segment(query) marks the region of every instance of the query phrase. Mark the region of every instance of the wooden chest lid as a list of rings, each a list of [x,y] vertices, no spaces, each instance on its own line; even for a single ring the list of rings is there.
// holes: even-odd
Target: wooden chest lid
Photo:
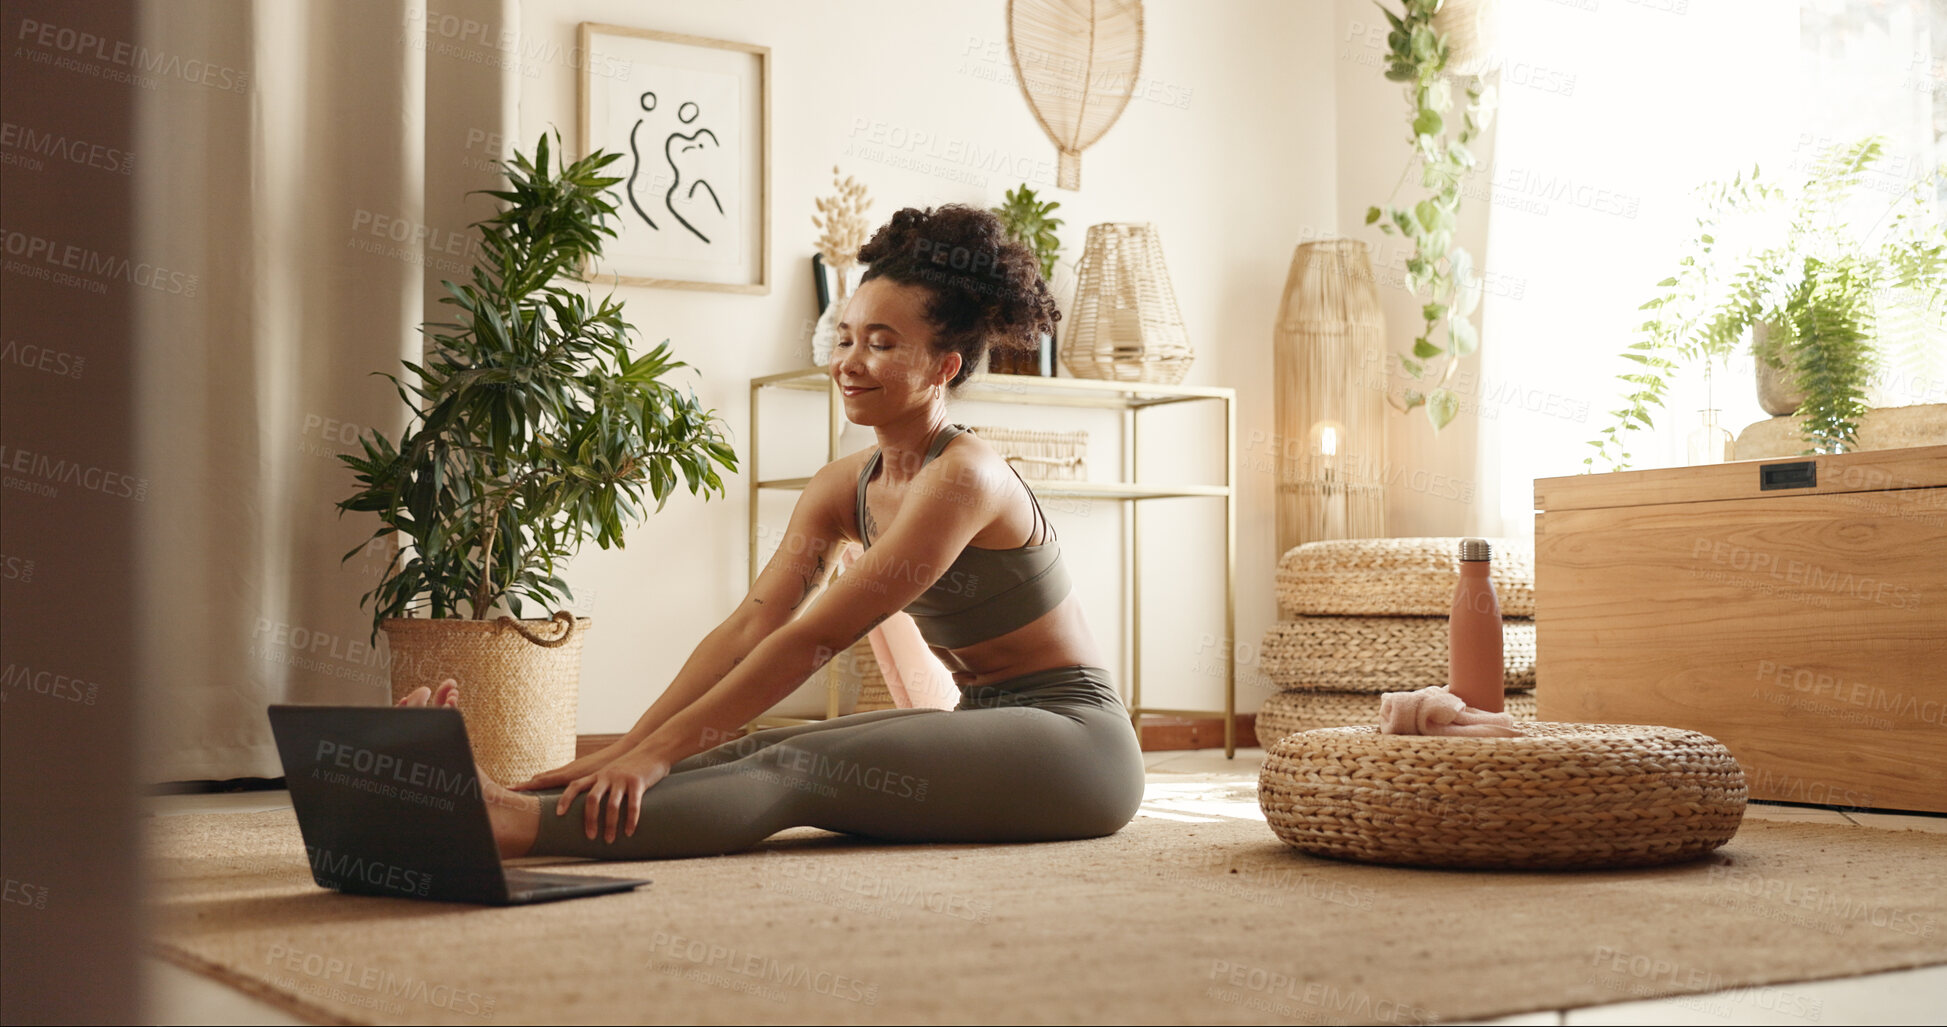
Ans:
[[[1707,465],[1574,475],[1536,479],[1534,507],[1539,511],[1628,507],[1658,504],[1764,498],[1769,496],[1870,492],[1947,487],[1947,445],[1741,461]]]

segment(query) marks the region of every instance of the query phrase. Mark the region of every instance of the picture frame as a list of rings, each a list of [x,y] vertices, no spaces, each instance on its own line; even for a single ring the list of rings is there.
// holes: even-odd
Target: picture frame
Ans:
[[[590,278],[630,285],[752,294],[770,293],[770,48],[761,45],[584,21],[577,29],[581,60],[578,84],[579,145],[582,157],[599,149],[622,154],[607,172],[624,180],[615,186],[620,224],[616,238],[606,241],[602,258],[585,270]]]

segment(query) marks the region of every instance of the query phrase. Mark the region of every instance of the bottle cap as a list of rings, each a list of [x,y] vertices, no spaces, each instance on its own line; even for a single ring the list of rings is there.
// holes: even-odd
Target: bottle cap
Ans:
[[[1488,561],[1491,557],[1491,547],[1485,539],[1479,538],[1463,538],[1460,543],[1459,558],[1463,561]]]

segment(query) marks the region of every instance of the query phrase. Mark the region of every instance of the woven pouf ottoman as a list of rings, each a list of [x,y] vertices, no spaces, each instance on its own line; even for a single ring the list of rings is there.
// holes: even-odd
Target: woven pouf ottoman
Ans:
[[[1433,617],[1365,616],[1301,616],[1272,624],[1263,636],[1259,656],[1260,668],[1280,689],[1378,693],[1444,685],[1449,681],[1449,625],[1447,616]],[[1536,683],[1536,630],[1533,620],[1503,619],[1504,688],[1511,691],[1533,689]]]
[[[1275,587],[1281,615],[1368,615],[1448,617],[1459,580],[1458,537],[1413,537],[1315,541],[1291,548],[1280,559],[1275,576]],[[1492,538],[1491,579],[1503,617],[1533,618],[1534,605],[1532,544],[1524,540]]]
[[[1280,738],[1267,750],[1259,778],[1259,803],[1274,833],[1286,843],[1308,854],[1372,863],[1471,869],[1633,868],[1701,857],[1731,839],[1740,824],[1748,795],[1742,771],[1725,746],[1707,735],[1671,727],[1540,722],[1522,726],[1523,737],[1491,738],[1382,734],[1374,726],[1312,730]]]
[[[1255,735],[1260,746],[1269,749],[1275,741],[1287,735],[1319,728],[1378,724],[1381,693],[1374,692],[1282,691],[1268,697],[1255,718]],[[1534,721],[1536,712],[1536,700],[1532,691],[1506,693],[1504,709],[1518,722]]]

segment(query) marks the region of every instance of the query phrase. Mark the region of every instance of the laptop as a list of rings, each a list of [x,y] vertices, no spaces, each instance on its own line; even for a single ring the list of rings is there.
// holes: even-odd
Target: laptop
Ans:
[[[495,905],[527,904],[624,891],[650,883],[647,879],[577,876],[502,866],[461,714],[449,707],[304,706],[270,705],[269,717],[316,884],[349,893]]]

